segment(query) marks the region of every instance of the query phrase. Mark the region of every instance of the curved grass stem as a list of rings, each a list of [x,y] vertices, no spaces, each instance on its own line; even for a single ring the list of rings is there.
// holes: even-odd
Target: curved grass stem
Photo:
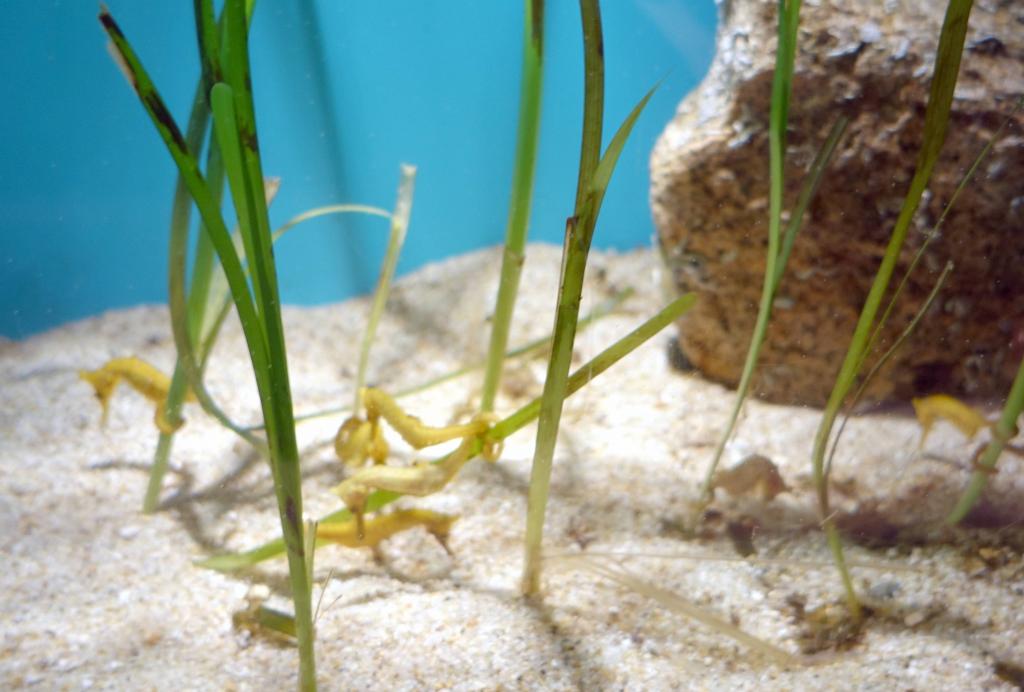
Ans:
[[[773,303],[804,215],[823,177],[824,171],[845,129],[847,122],[845,118],[840,118],[833,127],[818,153],[808,172],[782,241],[779,257],[773,262],[769,259],[766,265],[766,277],[771,271],[772,281],[765,281],[754,330],[730,416],[716,446],[701,487],[697,513],[697,517],[711,500],[714,475],[728,442],[732,435],[750,387],[769,323]]]
[[[835,421],[862,365],[879,306],[888,287],[911,222],[931,175],[945,140],[952,101],[958,73],[972,0],[949,0],[937,51],[929,100],[925,116],[924,137],[915,172],[882,260],[859,318],[856,328],[815,436],[812,454],[812,466],[820,514],[843,584],[847,604],[852,616],[859,620],[862,614],[860,603],[845,565],[841,540],[830,508],[825,458]]]
[[[755,325],[730,416],[717,444],[700,490],[698,506],[692,522],[694,524],[712,498],[714,475],[737,421],[750,386],[769,322],[772,305],[805,210],[816,189],[825,165],[845,126],[844,120],[837,123],[825,145],[819,152],[807,178],[795,211],[791,217],[784,245],[781,238],[781,231],[784,179],[784,157],[790,93],[795,60],[797,32],[801,0],[779,1],[778,28],[778,39],[769,118],[769,207],[768,246],[762,292]]]

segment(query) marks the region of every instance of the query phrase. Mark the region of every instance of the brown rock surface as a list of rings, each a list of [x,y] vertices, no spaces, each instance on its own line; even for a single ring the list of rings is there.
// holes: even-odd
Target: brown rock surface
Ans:
[[[830,127],[841,114],[851,119],[847,132],[806,218],[780,289],[754,388],[755,395],[772,401],[821,405],[829,393],[914,170],[944,4],[924,0],[892,0],[884,3],[826,1],[804,4],[791,103],[786,171],[786,206],[795,201],[804,172]],[[735,0],[722,3],[717,55],[705,81],[682,102],[653,152],[651,201],[662,250],[676,286],[701,292],[702,300],[679,324],[681,352],[708,378],[734,386],[738,380],[754,323],[762,284],[767,243],[768,169],[767,131],[776,31],[775,0]],[[884,337],[889,344],[918,311],[948,259],[955,261],[954,273],[916,332],[871,386],[870,399],[897,399],[937,391],[972,397],[1004,397],[1021,357],[1024,334],[1024,275],[1018,270],[1024,251],[1024,153],[1020,112],[996,145],[956,204],[895,308]],[[899,279],[952,195],[963,174],[1006,117],[1024,87],[1024,3],[975,2],[946,145],[901,254],[894,281]]]

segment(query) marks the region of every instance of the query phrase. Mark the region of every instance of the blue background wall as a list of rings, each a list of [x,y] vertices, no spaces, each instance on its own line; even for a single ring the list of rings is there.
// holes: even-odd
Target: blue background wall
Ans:
[[[252,31],[254,85],[265,171],[284,180],[271,214],[275,225],[310,207],[335,202],[359,202],[391,208],[401,162],[417,164],[419,171],[410,232],[399,269],[403,273],[434,260],[501,242],[506,219],[518,102],[522,2],[470,0],[259,0]],[[93,1],[7,0],[0,35],[4,45],[3,132],[0,147],[0,335],[20,337],[103,310],[166,299],[166,234],[175,172],[171,161],[131,91],[108,57]],[[695,86],[711,62],[715,16],[713,0],[607,0],[603,5],[606,58],[606,139],[651,84],[666,78],[634,132],[607,195],[594,245],[626,249],[648,244],[654,232],[647,206],[647,161],[650,150],[681,97]],[[574,194],[582,102],[582,61],[576,1],[548,0],[544,103],[531,239],[560,242]],[[385,221],[333,216],[304,225],[277,245],[284,301],[306,305],[334,301],[371,289],[386,239]],[[190,2],[107,1],[182,126],[186,118],[197,73]]]

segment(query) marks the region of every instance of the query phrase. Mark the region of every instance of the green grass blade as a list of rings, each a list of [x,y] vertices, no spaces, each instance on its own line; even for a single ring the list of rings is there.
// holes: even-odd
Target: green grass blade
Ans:
[[[595,0],[580,0],[584,41],[585,69],[584,122],[581,150],[579,184],[574,215],[568,219],[551,354],[546,376],[530,482],[522,589],[525,595],[535,595],[539,589],[544,518],[554,452],[576,331],[587,258],[604,195],[621,152],[635,123],[655,90],[650,90],[634,108],[617,130],[603,156],[599,155],[603,116],[604,62],[599,3]]]
[[[230,292],[224,272],[215,266],[210,276],[205,277],[207,285],[205,295],[201,296],[190,292],[189,297],[190,318],[196,317],[201,325],[195,333],[199,334],[198,355],[201,371],[205,373],[208,360],[223,323],[230,310],[232,303]],[[267,205],[271,204],[279,188],[278,180],[267,180],[265,184],[265,196]],[[240,228],[236,226],[232,233],[232,240],[236,252],[241,255],[244,251]],[[199,315],[192,314],[193,298],[198,300],[202,297],[206,301]],[[224,179],[223,163],[219,155],[211,163],[220,163],[220,180]],[[212,151],[220,152],[214,137]],[[243,264],[243,270],[249,278],[248,264]],[[194,268],[194,279],[198,277]]]
[[[583,38],[584,62],[584,99],[582,136],[576,196],[573,209],[577,211],[582,208],[584,199],[600,159],[603,124],[604,102],[604,56],[603,35],[599,3],[595,0],[580,0],[580,7]]]
[[[943,146],[967,28],[967,23],[973,0],[950,0],[942,27],[925,118],[924,135],[916,169],[885,253],[865,303],[814,440],[812,463],[819,507],[827,539],[841,577],[851,615],[858,620],[861,615],[861,607],[845,564],[841,540],[830,510],[827,479],[825,475],[825,455],[836,418],[858,373],[883,295],[887,289],[911,222]]]
[[[223,160],[232,199],[235,203],[237,223],[240,229],[251,228],[253,224],[251,206],[248,201],[248,184],[246,179],[241,145],[236,124],[235,100],[232,88],[224,82],[219,82],[212,87],[210,94],[216,137]],[[242,233],[244,251],[243,255],[250,264],[258,252],[252,245],[254,233]],[[261,295],[253,291],[257,308],[262,302]]]
[[[312,591],[315,568],[315,557],[317,528],[318,522],[310,520],[305,523],[304,542],[305,563],[307,580],[307,590]]]
[[[155,512],[159,503],[160,490],[168,467],[173,443],[173,433],[160,432],[144,496],[142,510],[145,515]],[[185,137],[186,146],[191,153],[199,152],[209,125],[209,110],[206,97],[207,83],[201,75],[194,95]],[[181,367],[176,364],[164,408],[164,418],[173,424],[182,421],[182,409],[187,388],[187,381]],[[179,174],[176,182],[172,205],[170,233],[181,232],[187,233],[190,221],[192,203],[186,187]]]
[[[911,262],[892,295],[885,309],[876,324],[865,348],[858,369],[862,366],[864,361],[872,352],[881,332],[912,274],[932,242],[939,237],[939,231],[944,224],[946,218],[960,196],[996,143],[1002,136],[1009,125],[1014,122],[1013,117],[1024,105],[1024,97],[1021,97],[993,135],[985,145],[961,179],[934,226],[916,252]]]
[[[265,199],[262,166],[259,149],[249,67],[248,36],[243,0],[227,0],[225,11],[224,73],[234,99],[235,126],[244,164],[240,172],[246,188],[244,202],[235,198],[236,210],[246,205],[251,226],[240,224],[240,231],[251,253],[247,256],[253,277],[253,289],[267,347],[267,361],[253,360],[260,392],[283,538],[287,547],[289,577],[298,637],[300,689],[316,689],[314,637],[310,583],[306,569],[301,478],[288,365],[268,211]],[[229,182],[233,172],[228,168]],[[258,374],[265,367],[262,379]]]
[[[591,235],[602,205],[604,196],[619,158],[636,122],[658,87],[656,84],[644,95],[627,116],[613,136],[599,162],[589,183],[585,205],[591,221],[589,231]]]
[[[247,43],[248,39],[242,4],[229,1],[225,6],[225,32],[222,64],[225,82],[215,86],[211,95],[219,141],[223,151],[235,208],[253,278],[253,293],[260,314],[266,306],[276,302],[277,288],[270,243],[270,225],[264,198],[262,169],[258,149],[254,107],[252,99]],[[264,315],[269,343],[282,338],[269,332],[279,330],[272,315]],[[218,106],[224,111],[223,117],[218,114]]]
[[[176,164],[181,178],[197,206],[226,274],[243,323],[255,321],[256,313],[245,281],[240,262],[234,250],[229,234],[196,160],[188,149],[179,129],[144,68],[111,15],[104,9],[100,14],[100,19],[111,40],[120,64]],[[260,348],[262,344],[250,344],[250,351]]]
[[[892,345],[872,367],[859,385],[850,402],[849,410],[855,409],[868,385],[885,364],[899,349],[914,330],[934,302],[953,269],[953,262],[948,262],[926,299],[911,321]],[[850,418],[850,413],[846,413],[833,439],[832,445],[826,460],[824,476],[829,477],[832,462],[834,458],[843,433]]]
[[[544,0],[524,0],[524,33],[519,115],[512,190],[499,285],[492,323],[488,354],[481,397],[481,410],[487,412],[493,409],[508,344],[509,332],[525,256],[524,252],[530,215],[540,122],[543,67]]]
[[[831,130],[825,141],[819,149],[805,178],[796,204],[790,217],[777,259],[774,263],[772,280],[764,285],[754,329],[737,389],[735,401],[725,428],[720,436],[704,478],[700,493],[697,515],[700,515],[712,498],[713,478],[726,446],[733,433],[750,387],[767,331],[773,304],[797,235],[802,225],[803,217],[821,182],[824,172],[845,129],[847,122],[845,118],[840,118]],[[769,268],[766,262],[766,276]]]
[[[206,86],[207,91],[214,84],[222,80],[220,61],[221,50],[220,43],[220,35],[223,25],[216,21],[213,0],[193,0],[193,7],[196,29],[197,43],[202,74],[202,79]]]
[[[190,334],[200,335],[201,340],[207,333],[208,329],[207,325],[212,306],[220,304],[211,300],[214,282],[217,276],[223,282],[224,296],[228,296],[228,288],[219,265],[216,252],[204,227],[201,226],[197,235],[188,296]],[[206,177],[215,201],[219,203],[222,199],[225,178],[222,159],[215,138],[211,138],[210,149],[207,159]]]
[[[769,211],[768,246],[762,292],[755,324],[732,410],[724,430],[717,444],[700,490],[697,516],[712,498],[712,479],[736,424],[750,386],[768,326],[773,302],[806,208],[816,191],[824,169],[845,127],[844,119],[834,127],[819,152],[806,178],[784,239],[780,236],[784,183],[784,158],[788,109],[795,59],[801,2],[797,0],[778,0],[778,38],[769,121]]]
[[[253,279],[253,290],[257,311],[262,319],[259,332],[266,346],[265,358],[253,358],[252,364],[260,393],[283,538],[287,549],[291,595],[294,604],[300,660],[299,669],[301,690],[316,689],[314,637],[310,583],[306,570],[301,476],[280,301],[258,141],[249,67],[248,38],[244,0],[227,0],[224,11],[225,35],[223,53],[223,67],[226,84],[217,84],[212,91],[215,129],[225,155],[226,170]],[[226,149],[235,146],[241,149],[242,167],[229,165]],[[232,111],[235,120],[221,121],[221,114]],[[232,96],[231,107],[226,105],[225,96]]]
[[[1024,359],[1022,359],[1004,407],[992,433],[992,438],[977,462],[965,491],[945,521],[949,524],[956,524],[962,520],[979,499],[991,475],[996,469],[996,464],[1007,443],[1018,433],[1017,422],[1024,408]]]
[[[849,121],[844,117],[840,117],[833,126],[817,153],[807,173],[796,203],[792,212],[783,237],[773,280],[773,298],[778,289],[798,234],[802,226],[803,218],[823,179],[825,170],[833,155],[837,146],[843,135]]]
[[[536,595],[539,590],[544,519],[553,457],[566,389],[587,257],[596,220],[585,213],[588,201],[593,202],[590,189],[600,158],[601,136],[603,119],[604,63],[600,10],[597,0],[581,0],[580,4],[584,46],[584,103],[583,128],[576,200],[574,214],[567,222],[558,300],[553,331],[552,349],[546,375],[529,488],[522,592],[528,596]]]

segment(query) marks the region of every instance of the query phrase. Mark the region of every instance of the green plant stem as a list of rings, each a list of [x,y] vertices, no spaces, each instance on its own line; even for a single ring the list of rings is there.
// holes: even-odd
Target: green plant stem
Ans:
[[[300,660],[299,673],[301,690],[314,690],[316,683],[310,581],[307,575],[304,549],[301,477],[284,335],[269,219],[265,197],[261,159],[259,153],[248,56],[248,31],[245,21],[243,0],[227,0],[225,11],[226,36],[223,65],[226,82],[217,83],[211,91],[214,114],[214,126],[225,161],[229,184],[253,279],[253,294],[260,320],[253,332],[264,339],[266,359],[252,359],[263,411],[283,537],[287,548],[291,594],[294,603]],[[229,152],[233,158],[241,151],[241,165],[230,165]]]
[[[760,352],[764,342],[774,300],[805,212],[814,196],[823,177],[824,171],[847,124],[846,118],[841,118],[833,127],[817,155],[808,172],[782,241],[780,255],[774,264],[772,281],[764,283],[764,291],[771,291],[769,296],[763,292],[755,326],[736,394],[736,398],[730,416],[717,444],[702,485],[699,506],[701,511],[711,501],[714,475],[729,440],[732,435],[750,387]],[[769,269],[766,265],[766,277]]]
[[[214,275],[218,268],[215,251],[200,221],[187,306],[190,334],[204,334],[203,327],[207,315]],[[185,268],[184,245],[187,241],[192,202],[186,185],[179,173],[176,183],[169,234],[173,246],[169,252],[169,293],[175,290],[172,285],[178,280],[184,286]],[[193,103],[185,140],[190,152],[197,157],[209,126],[210,108],[206,95],[210,87],[210,71],[207,67],[202,72]],[[158,508],[161,487],[169,462],[174,433],[161,432],[159,438],[143,504],[143,513],[152,513]],[[181,413],[189,385],[187,373],[181,358],[192,358],[191,354],[178,352],[165,405],[165,419],[172,422],[182,421]],[[207,157],[207,179],[214,202],[219,206],[222,195],[224,179],[223,163],[216,141],[211,137]],[[223,316],[211,326],[209,335],[204,338],[211,346],[223,320]],[[228,416],[214,406],[206,408],[226,420]],[[202,401],[213,402],[203,387]],[[205,370],[205,355],[200,361],[200,371]]]
[[[530,214],[540,121],[543,63],[544,0],[524,0],[524,33],[519,117],[512,189],[498,294],[493,317],[481,402],[481,411],[492,411],[502,372],[512,317],[525,256],[524,252]]]
[[[929,246],[938,237],[939,232],[952,208],[965,188],[1012,120],[1013,115],[1024,105],[1024,96],[1017,101],[1011,112],[982,149],[960,181],[935,224],[917,251],[877,323],[862,355],[858,370],[860,370],[868,355],[872,352],[881,332],[912,274]],[[910,323],[903,331],[897,340],[872,367],[862,379],[846,410],[855,410],[857,405],[870,382],[910,335],[936,298],[953,268],[953,262],[948,262],[929,295]],[[838,445],[850,417],[848,412],[844,417],[834,438],[825,463],[825,476],[828,477]]]
[[[353,410],[358,412],[361,407],[361,391],[365,383],[371,348],[380,319],[383,314],[400,253],[405,240],[411,213],[416,172],[416,166],[402,164],[400,168],[400,180],[394,212],[391,217],[389,240],[375,290],[370,313],[362,340],[356,377]]]
[[[1018,430],[1016,423],[1024,409],[1024,359],[1022,359],[1010,392],[999,419],[993,429],[990,442],[977,462],[966,489],[954,508],[946,519],[946,524],[956,524],[963,519],[978,500],[990,477],[996,471],[996,464],[1007,443],[1017,434]]]
[[[678,298],[636,328],[575,371],[568,379],[566,391],[568,397],[579,390],[674,321],[691,308],[697,298],[696,294],[690,293]],[[249,567],[283,553],[285,549],[283,540],[276,539],[246,552],[215,556],[197,561],[197,566],[227,572]],[[537,419],[541,409],[541,398],[536,398],[493,426],[488,435],[488,440],[497,442],[505,439]],[[366,507],[366,512],[374,512],[401,497],[398,493],[387,491],[377,491],[370,494]],[[321,518],[319,523],[338,523],[350,520],[352,514],[346,509],[340,509]]]
[[[880,337],[882,330],[912,274],[932,242],[939,237],[939,232],[951,210],[961,194],[1011,122],[1015,114],[1024,104],[1024,97],[1020,97],[1011,112],[985,145],[961,179],[934,226],[918,249],[877,323],[865,348],[859,368],[873,350],[875,344]]]
[[[173,433],[159,432],[157,443],[144,497],[142,509],[143,514],[151,514],[158,510],[163,480],[169,465],[170,455],[173,444]],[[183,397],[178,397],[176,402],[171,401],[168,395],[168,403],[164,410],[168,412],[176,410],[180,413]]]
[[[524,568],[521,589],[525,596],[535,596],[539,590],[543,528],[553,458],[576,330],[586,262],[603,199],[621,153],[636,122],[658,85],[650,89],[629,113],[612,138],[604,154],[600,155],[601,132],[603,120],[604,56],[598,0],[580,0],[584,41],[585,71],[583,132],[575,212],[567,221],[558,302],[556,309],[552,346],[543,393],[528,498]]]
[[[584,48],[585,79],[583,129],[575,211],[567,222],[558,300],[553,331],[552,349],[544,386],[528,495],[524,566],[521,589],[525,596],[534,596],[539,592],[543,530],[553,457],[564,399],[566,395],[568,374],[574,342],[586,263],[597,214],[587,214],[584,209],[588,191],[599,163],[603,116],[604,76],[603,41],[599,3],[595,0],[580,0]]]
[[[872,367],[861,381],[850,402],[849,410],[855,409],[868,385],[889,359],[893,356],[912,333],[937,297],[954,266],[950,260],[946,265],[928,296],[911,321],[892,345]],[[828,477],[841,437],[850,418],[850,414],[846,413],[834,437],[826,462],[824,475]]]
[[[159,503],[160,492],[169,462],[173,441],[173,433],[160,432],[143,502],[143,514],[155,513]],[[201,75],[193,100],[185,138],[186,146],[195,155],[201,148],[209,124],[209,106],[205,95],[210,85]],[[165,404],[164,418],[173,424],[182,420],[181,412],[188,387],[181,366],[176,364]],[[172,207],[170,233],[182,232],[187,233],[191,212],[191,200],[184,182],[179,174],[176,184]]]
[[[958,73],[972,0],[950,0],[941,32],[925,121],[923,142],[914,176],[893,230],[888,246],[864,305],[852,339],[815,437],[812,458],[813,471],[819,506],[827,539],[841,577],[851,615],[856,619],[861,619],[861,607],[845,563],[841,540],[830,509],[828,494],[828,480],[825,474],[825,456],[835,420],[857,375],[881,300],[888,286],[911,222],[931,175],[945,140],[950,109]]]
[[[218,82],[211,90],[214,125],[242,231],[252,237],[245,241],[254,278],[253,289],[259,301],[254,303],[240,261],[212,193],[177,126],[144,68],[106,8],[101,9],[100,20],[113,44],[122,67],[167,148],[202,217],[210,239],[217,252],[239,314],[253,366],[264,416],[284,542],[287,548],[292,595],[295,608],[300,659],[300,688],[308,690],[316,688],[311,601],[305,569],[300,475],[280,311],[258,149],[248,67],[246,18],[244,0],[227,0],[224,11],[226,82]],[[179,317],[171,322],[179,353],[192,351],[183,291],[170,295],[170,304]],[[211,33],[208,26],[212,13],[210,0],[196,0],[197,32],[202,46]],[[191,358],[181,358],[189,383],[202,386],[198,364]],[[202,59],[214,66],[218,57],[207,53]]]

